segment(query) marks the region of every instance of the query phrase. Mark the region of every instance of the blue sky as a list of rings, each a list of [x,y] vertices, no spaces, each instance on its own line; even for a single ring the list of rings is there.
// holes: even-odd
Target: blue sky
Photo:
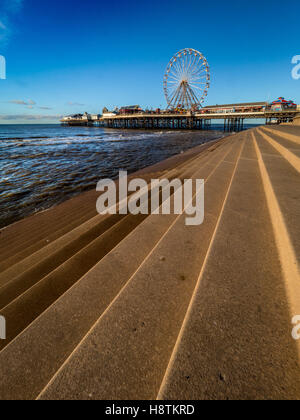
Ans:
[[[193,48],[202,52],[210,63],[212,82],[206,104],[269,100],[282,96],[300,103],[300,80],[294,80],[291,76],[293,56],[300,55],[299,26],[300,3],[277,0],[253,0],[248,2],[216,0],[212,2],[197,0],[138,0],[87,0],[83,2],[78,0],[0,0],[0,55],[5,56],[7,64],[7,80],[0,80],[0,123],[35,123],[58,122],[57,116],[79,112],[101,113],[103,106],[111,107],[138,103],[143,107],[166,106],[162,86],[163,76],[170,58],[182,48]]]

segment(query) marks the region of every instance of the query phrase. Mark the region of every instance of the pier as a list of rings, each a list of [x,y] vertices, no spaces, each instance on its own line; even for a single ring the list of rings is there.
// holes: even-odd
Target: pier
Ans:
[[[278,112],[256,112],[219,114],[196,114],[188,113],[179,115],[177,114],[153,115],[146,114],[142,115],[129,115],[110,117],[101,117],[98,122],[100,126],[111,128],[120,128],[124,129],[128,128],[157,129],[207,129],[215,121],[223,121],[224,125],[224,131],[231,130],[242,130],[246,119],[257,120],[265,119],[267,125],[273,124],[275,122],[276,124],[292,122],[297,115],[300,115],[298,110],[286,112],[282,111]]]
[[[181,130],[186,129],[200,130],[209,128],[211,124],[217,121],[221,121],[224,126],[224,131],[239,131],[243,129],[245,120],[265,120],[266,125],[286,123],[293,122],[300,114],[299,109],[274,111],[270,110],[234,112],[228,112],[226,106],[220,105],[217,113],[210,109],[207,113],[205,108],[198,112],[180,112],[174,113],[167,111],[157,113],[153,112],[151,113],[143,112],[120,115],[114,115],[110,112],[108,115],[94,116],[86,114],[82,117],[75,118],[69,117],[63,118],[61,121],[63,125],[76,126],[99,126],[107,128],[124,129],[154,129],[158,130],[163,129]]]

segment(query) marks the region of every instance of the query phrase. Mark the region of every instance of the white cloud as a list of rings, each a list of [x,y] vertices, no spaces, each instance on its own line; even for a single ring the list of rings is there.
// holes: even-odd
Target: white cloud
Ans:
[[[34,100],[31,99],[27,101],[23,100],[14,100],[8,101],[8,103],[16,105],[24,106],[29,109],[34,109],[37,104]],[[38,109],[43,110],[52,110],[53,108],[46,106],[39,106]]]
[[[31,106],[36,105],[36,102],[32,100],[25,101],[23,100],[12,100],[7,103],[9,103],[18,105]]]
[[[12,100],[10,101],[9,102],[9,103],[18,105],[22,105],[27,106],[28,104],[29,103],[22,100]]]
[[[18,114],[14,115],[0,115],[0,121],[16,121],[18,120],[23,121],[21,120],[29,121],[33,121],[52,120],[58,120],[62,118],[64,116],[60,115],[40,115],[22,114]]]

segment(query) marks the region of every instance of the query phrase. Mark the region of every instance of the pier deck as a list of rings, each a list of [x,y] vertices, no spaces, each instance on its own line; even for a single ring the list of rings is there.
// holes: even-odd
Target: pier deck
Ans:
[[[176,114],[169,113],[153,114],[142,113],[126,115],[105,116],[95,119],[90,119],[86,118],[82,119],[73,119],[69,117],[61,120],[62,124],[72,126],[82,125],[87,126],[97,125],[108,128],[135,129],[206,129],[213,121],[222,120],[224,123],[224,130],[239,130],[243,129],[245,120],[265,120],[267,125],[275,123],[288,123],[299,117],[299,110],[288,110],[284,111],[243,112],[225,113],[174,113]]]
[[[139,173],[148,183],[151,178],[200,178],[205,180],[205,222],[199,227],[185,227],[184,215],[155,216],[133,215],[101,216],[96,214],[95,205],[98,195],[94,191],[86,193],[48,211],[31,217],[2,230],[0,237],[0,313],[7,319],[7,340],[0,342],[0,399],[300,399],[300,342],[292,339],[292,318],[300,313],[300,283],[299,270],[300,248],[300,196],[300,127],[282,126],[278,127],[252,129],[197,148]]]

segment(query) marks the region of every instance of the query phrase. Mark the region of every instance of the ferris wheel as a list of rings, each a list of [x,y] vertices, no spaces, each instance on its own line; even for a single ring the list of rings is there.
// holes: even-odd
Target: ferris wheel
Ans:
[[[189,109],[201,106],[208,92],[210,85],[210,71],[208,63],[205,57],[199,52],[193,49],[184,49],[177,53],[169,62],[164,78],[164,90],[166,99],[168,104],[168,108],[181,109]]]

